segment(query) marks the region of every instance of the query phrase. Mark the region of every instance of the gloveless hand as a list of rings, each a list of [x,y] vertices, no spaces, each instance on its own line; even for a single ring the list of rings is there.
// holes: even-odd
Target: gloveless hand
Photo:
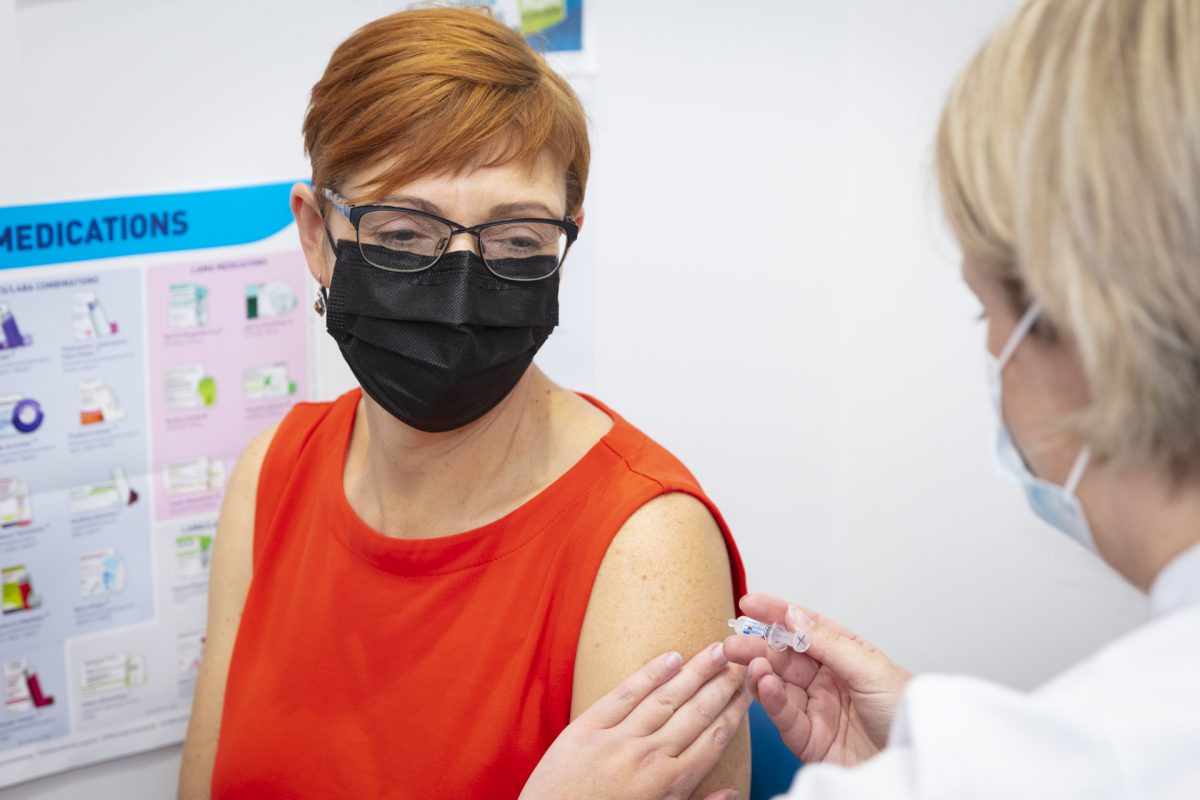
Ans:
[[[854,765],[866,760],[883,748],[904,687],[912,676],[871,644],[834,621],[775,597],[755,594],[743,597],[739,605],[744,613],[759,620],[784,624],[792,631],[803,630],[809,634],[810,646],[806,653],[770,650],[762,639],[741,635],[727,638],[724,651],[732,662],[748,665],[747,684],[780,731],[787,746],[803,761]]]
[[[656,658],[595,703],[564,729],[539,762],[520,795],[521,800],[596,800],[614,798],[625,800],[685,800],[715,765],[735,734],[751,700],[744,685],[745,669],[728,663],[719,643],[696,654],[685,666],[677,652]],[[707,800],[725,800],[737,794],[728,790],[711,794]]]

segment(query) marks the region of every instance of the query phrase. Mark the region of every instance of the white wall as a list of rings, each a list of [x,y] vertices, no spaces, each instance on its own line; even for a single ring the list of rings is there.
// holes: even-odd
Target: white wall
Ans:
[[[1016,488],[997,475],[990,459],[996,424],[987,394],[978,307],[957,276],[956,254],[939,220],[932,180],[932,138],[941,102],[955,74],[1015,0],[692,3],[674,0],[654,3],[603,3],[599,10],[601,65],[596,113],[597,164],[589,211],[600,230],[598,384],[613,405],[682,457],[724,509],[745,554],[753,587],[789,596],[838,617],[914,669],[966,671],[1031,687],[1141,619],[1140,595],[1031,516]]]
[[[593,272],[567,278],[587,282],[594,342],[591,389],[685,460],[723,508],[742,546],[754,588],[782,593],[837,616],[914,669],[967,671],[1030,687],[1135,623],[1143,612],[1140,596],[1033,519],[1014,488],[996,475],[989,459],[994,423],[985,388],[981,331],[938,218],[929,177],[932,133],[941,99],[954,73],[1014,0],[805,3],[788,0],[593,0],[601,71],[587,88],[596,154],[587,210]],[[0,0],[0,205],[202,188],[281,180],[306,173],[298,131],[306,94],[335,43],[390,3],[380,0],[331,3]],[[81,796],[165,797],[174,790],[177,746],[25,784],[5,796],[57,800]],[[339,389],[344,375],[332,372],[324,390]],[[328,347],[321,363],[337,363]]]

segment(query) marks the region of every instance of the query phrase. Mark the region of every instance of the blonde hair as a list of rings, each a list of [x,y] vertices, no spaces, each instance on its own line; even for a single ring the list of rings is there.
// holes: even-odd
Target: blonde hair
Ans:
[[[1200,474],[1200,0],[1030,0],[980,51],[959,78],[944,109],[937,137],[937,174],[945,211],[967,258],[993,272],[1009,286],[1017,303],[1039,301],[1051,326],[1068,330],[1078,346],[1093,399],[1076,422],[1098,457],[1153,461],[1166,466],[1176,478]]]

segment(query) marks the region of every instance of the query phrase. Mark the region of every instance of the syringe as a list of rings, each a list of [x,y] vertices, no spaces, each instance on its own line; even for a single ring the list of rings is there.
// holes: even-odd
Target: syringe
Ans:
[[[807,633],[790,631],[783,625],[776,623],[765,623],[746,616],[741,616],[736,619],[729,619],[728,624],[736,633],[754,636],[764,639],[771,648],[778,651],[782,651],[790,648],[799,653],[805,652],[809,647],[809,638]]]

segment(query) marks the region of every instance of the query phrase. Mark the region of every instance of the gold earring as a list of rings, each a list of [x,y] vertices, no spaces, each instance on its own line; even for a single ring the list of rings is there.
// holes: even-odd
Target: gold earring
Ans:
[[[314,303],[313,305],[314,309],[319,316],[324,316],[326,311],[326,304],[323,286],[317,290],[317,291]]]

